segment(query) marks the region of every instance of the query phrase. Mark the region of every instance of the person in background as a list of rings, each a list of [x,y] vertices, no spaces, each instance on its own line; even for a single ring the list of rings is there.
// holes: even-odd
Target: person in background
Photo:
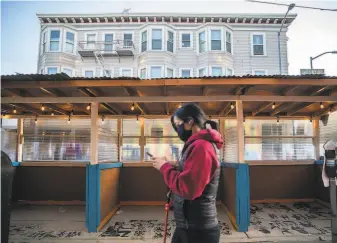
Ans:
[[[172,243],[218,243],[220,238],[220,229],[218,223],[216,204],[216,198],[220,174],[220,163],[215,150],[221,149],[223,145],[223,140],[221,135],[218,131],[217,123],[213,121],[207,120],[205,113],[198,105],[189,103],[179,108],[171,118],[171,122],[173,127],[182,141],[185,142],[181,157],[176,166],[165,160],[165,158],[153,158],[153,166],[160,171],[163,176],[165,182],[172,192],[173,208],[176,224],[176,228],[172,238]],[[206,128],[209,125],[211,129]]]

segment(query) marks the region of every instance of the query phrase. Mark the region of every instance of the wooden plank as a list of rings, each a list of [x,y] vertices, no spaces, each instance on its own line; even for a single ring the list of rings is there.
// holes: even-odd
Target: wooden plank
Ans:
[[[250,203],[253,204],[271,203],[289,203],[310,202],[315,202],[315,199],[305,198],[301,199],[271,199],[255,200],[251,200]]]
[[[48,98],[44,97],[2,97],[2,104],[17,104],[19,103],[23,104],[42,103],[46,104],[55,103],[75,103],[84,104],[94,102],[121,103],[154,103],[177,102],[221,102],[238,100],[242,101],[259,102],[263,101],[278,102],[337,102],[337,96],[284,96],[270,95],[266,96],[258,95],[245,95],[241,96],[231,95],[224,95],[220,96],[169,96],[165,97],[161,96],[128,97],[59,97],[52,97]]]
[[[18,122],[17,129],[17,154],[16,158],[17,162],[22,162],[23,156],[23,119],[21,118],[19,118],[17,122]]]
[[[18,81],[2,79],[2,88],[53,88],[76,87],[116,87],[123,86],[127,87],[148,86],[180,86],[203,85],[291,85],[320,86],[337,85],[337,78],[330,79],[324,78],[315,79],[301,78],[237,78],[226,78],[222,79],[220,78],[210,79],[206,78],[178,79],[143,80],[138,79],[134,80],[63,80],[62,82],[58,81]]]
[[[316,119],[312,121],[313,131],[313,143],[315,152],[315,156],[316,160],[319,160],[320,158],[320,134],[319,125],[319,121],[320,120]]]
[[[91,160],[90,163],[93,164],[97,164],[98,162],[98,103],[96,102],[92,102],[91,105],[91,134],[90,153]]]
[[[261,106],[254,112],[252,112],[252,116],[255,116],[269,107],[273,105],[273,101],[272,103],[266,103]]]
[[[244,163],[244,149],[245,151],[244,144],[244,130],[243,111],[243,106],[242,101],[236,101],[236,108],[237,126],[237,147],[238,145],[237,151],[238,155],[237,153],[238,162],[240,163]]]
[[[97,231],[100,231],[113,216],[114,216],[121,206],[120,204],[115,207],[113,209],[101,222],[97,229]]]

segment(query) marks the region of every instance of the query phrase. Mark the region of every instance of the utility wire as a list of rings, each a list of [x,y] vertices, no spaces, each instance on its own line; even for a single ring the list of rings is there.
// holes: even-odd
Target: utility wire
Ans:
[[[302,8],[318,10],[325,11],[332,11],[337,12],[337,9],[332,9],[320,8],[307,6],[299,5],[296,4],[295,7]],[[280,3],[269,2],[253,0],[247,0],[245,1],[251,2],[262,3],[275,5],[284,6],[288,6],[288,8],[290,4],[286,4]]]

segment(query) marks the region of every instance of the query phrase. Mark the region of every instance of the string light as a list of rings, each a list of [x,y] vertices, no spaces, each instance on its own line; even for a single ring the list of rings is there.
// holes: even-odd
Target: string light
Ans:
[[[71,120],[71,116],[69,114],[67,123],[70,124]]]
[[[17,112],[16,107],[14,105],[13,113],[16,114]]]
[[[54,111],[52,111],[51,114],[51,116],[54,116]]]
[[[41,110],[44,111],[45,111],[45,107],[42,103]]]
[[[91,109],[91,105],[89,103],[88,106],[87,105],[86,109],[89,110]]]
[[[181,108],[182,106],[181,102],[178,106],[178,108]]]
[[[230,107],[232,108],[230,109],[234,109],[234,104],[232,102]]]
[[[35,124],[37,124],[38,120],[36,115],[35,120]]]
[[[245,115],[244,117],[243,115],[243,121],[245,124],[246,119]]]
[[[45,132],[42,132],[43,137],[45,134]]]
[[[272,105],[272,109],[275,109],[275,101]]]
[[[136,122],[139,123],[139,118],[137,114],[137,118]]]
[[[323,109],[324,109],[324,106],[322,102],[320,104],[320,108]]]
[[[310,118],[310,122],[312,123],[312,115]]]
[[[104,116],[102,116],[102,123],[103,125],[105,121],[104,120]]]
[[[328,112],[328,114],[331,114],[332,110],[331,106]]]
[[[70,114],[71,116],[74,115],[74,111],[73,108]]]
[[[135,106],[134,102],[131,107],[131,110],[134,111],[135,107]]]
[[[277,117],[277,123],[278,121],[278,124],[280,119],[278,115]]]

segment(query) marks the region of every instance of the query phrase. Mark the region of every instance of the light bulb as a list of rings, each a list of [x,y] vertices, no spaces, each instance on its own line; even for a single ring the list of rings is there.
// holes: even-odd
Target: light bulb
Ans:
[[[69,115],[67,123],[70,124],[71,119]]]
[[[139,123],[139,119],[137,115],[137,119],[136,122]]]
[[[132,112],[135,108],[134,102],[131,107]]]
[[[16,108],[14,107],[13,113],[16,114],[17,112]]]
[[[51,115],[54,116],[54,112],[52,111]]]
[[[323,109],[324,109],[324,106],[322,102],[320,104],[320,108]]]
[[[231,103],[231,109],[234,109],[234,105],[235,104]]]
[[[178,108],[181,108],[182,106],[182,104],[180,104],[179,103]]]
[[[104,116],[102,116],[102,124],[104,124],[105,120],[104,121]]]
[[[277,118],[277,122],[279,123],[279,119],[280,120],[278,116]]]
[[[41,108],[42,111],[46,110],[45,109],[44,105],[42,105]]]
[[[38,121],[36,117],[35,119],[35,123],[36,125]]]
[[[275,101],[272,106],[272,109],[275,109]]]
[[[90,110],[91,107],[89,103],[88,106],[85,108],[88,110]]]

